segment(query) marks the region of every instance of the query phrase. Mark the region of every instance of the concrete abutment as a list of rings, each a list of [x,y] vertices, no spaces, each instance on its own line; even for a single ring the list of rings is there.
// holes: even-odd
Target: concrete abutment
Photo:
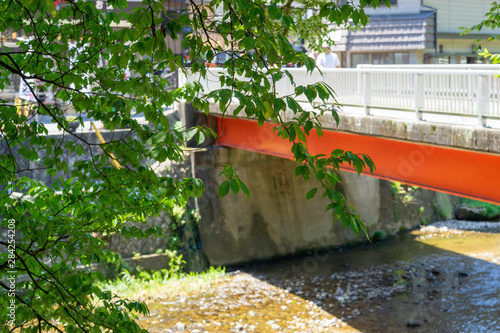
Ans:
[[[343,230],[340,221],[335,222],[330,212],[324,212],[329,201],[323,198],[319,190],[314,198],[306,200],[306,192],[319,185],[311,178],[307,183],[300,177],[295,177],[295,162],[277,157],[231,148],[217,148],[217,149],[196,153],[196,175],[205,182],[206,191],[199,203],[201,217],[200,232],[203,249],[211,265],[228,265],[283,256],[314,249],[340,246],[366,240],[365,236],[361,234],[357,236],[348,228]],[[363,220],[371,237],[377,230],[389,235],[444,217],[439,211],[450,211],[447,209],[440,209],[439,203],[445,202],[450,205],[459,199],[450,195],[403,185],[397,188],[388,181],[372,177],[341,171],[339,175],[343,181],[338,188],[355,208]],[[218,175],[220,171],[219,165],[231,164],[250,191],[249,199],[241,192],[236,195],[231,194],[219,200],[216,188],[226,179]]]

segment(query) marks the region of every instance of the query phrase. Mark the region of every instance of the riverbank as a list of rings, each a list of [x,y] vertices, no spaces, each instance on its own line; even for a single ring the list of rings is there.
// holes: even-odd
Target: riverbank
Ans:
[[[346,332],[492,332],[497,328],[500,289],[498,261],[500,257],[500,236],[496,222],[483,222],[445,221],[429,225],[396,238],[382,242],[314,252],[309,255],[238,267],[238,271],[234,271],[211,282],[210,287],[197,292],[177,294],[170,289],[166,291],[157,290],[148,301],[152,316],[139,320],[140,325],[152,332]]]

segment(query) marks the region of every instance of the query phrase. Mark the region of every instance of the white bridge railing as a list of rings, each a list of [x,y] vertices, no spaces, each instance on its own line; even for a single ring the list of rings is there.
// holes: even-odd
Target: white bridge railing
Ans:
[[[316,70],[308,75],[305,68],[286,68],[293,76],[296,84],[305,85],[323,81],[335,89],[337,101],[341,104],[344,112],[359,112],[369,115],[409,118],[420,120],[431,120],[469,125],[489,126],[500,128],[500,78],[494,76],[500,74],[500,66],[491,65],[467,66],[457,66],[450,68],[437,65],[397,65],[393,66],[364,66],[353,69],[338,69],[324,70],[322,75]],[[200,81],[206,92],[220,88],[218,77],[226,71],[216,68],[211,68],[206,80]],[[276,83],[276,91],[280,96],[293,93],[293,87],[289,80],[286,78]],[[198,81],[195,75],[180,81]],[[302,95],[296,99],[300,102],[307,102],[306,96]]]

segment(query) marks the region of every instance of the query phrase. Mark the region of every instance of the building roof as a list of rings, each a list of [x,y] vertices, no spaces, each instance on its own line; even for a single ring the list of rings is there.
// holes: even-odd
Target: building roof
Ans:
[[[416,14],[404,15],[382,15],[378,16],[372,15],[367,26],[361,29],[353,30],[343,30],[333,49],[335,51],[357,51],[361,52],[382,51],[402,51],[424,49],[434,49],[435,33],[434,12],[427,11]]]

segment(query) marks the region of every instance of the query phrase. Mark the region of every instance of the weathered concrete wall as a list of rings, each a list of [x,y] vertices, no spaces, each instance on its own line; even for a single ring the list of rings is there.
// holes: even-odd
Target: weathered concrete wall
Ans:
[[[201,216],[200,231],[204,251],[211,265],[226,265],[290,254],[310,249],[342,245],[366,239],[361,234],[357,238],[350,229],[343,230],[340,222],[334,222],[330,212],[325,212],[328,201],[322,198],[320,191],[313,199],[306,201],[306,193],[317,185],[313,179],[306,184],[302,178],[296,178],[294,173],[295,163],[289,160],[230,148],[222,148],[212,151],[196,153],[196,175],[205,182],[206,192],[199,202]],[[376,231],[383,231],[389,234],[393,234],[403,228],[413,228],[423,221],[428,222],[437,218],[434,207],[437,201],[436,192],[420,189],[416,190],[411,193],[391,193],[390,182],[374,178],[341,171],[342,184],[339,188],[354,206],[364,221],[371,235]],[[231,194],[219,201],[217,194],[217,187],[224,179],[218,176],[220,170],[219,166],[230,162],[250,190],[251,196],[247,199],[241,192],[235,196]],[[451,200],[447,194],[444,200]]]

